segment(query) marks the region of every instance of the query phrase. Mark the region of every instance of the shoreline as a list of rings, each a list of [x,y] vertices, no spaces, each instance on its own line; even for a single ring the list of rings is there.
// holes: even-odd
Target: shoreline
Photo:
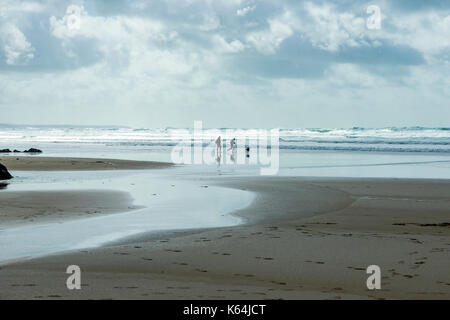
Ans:
[[[253,204],[232,214],[246,218],[246,223],[238,226],[198,230],[176,230],[156,237],[143,234],[123,239],[102,247],[38,258],[6,265],[0,269],[1,298],[50,299],[54,298],[79,299],[330,299],[450,299],[450,276],[447,271],[450,248],[450,229],[447,225],[450,200],[450,180],[398,179],[261,177],[217,178],[213,184],[258,193]],[[65,267],[75,263],[83,267],[83,288],[75,292],[65,289]],[[369,291],[365,286],[366,276],[365,269],[370,264],[379,264],[382,270],[382,291]]]
[[[124,160],[100,158],[88,158],[54,157],[32,156],[0,156],[0,163],[4,164],[10,171],[86,171],[109,170],[129,170],[152,169],[160,169],[172,167],[174,164],[166,162],[146,161]]]

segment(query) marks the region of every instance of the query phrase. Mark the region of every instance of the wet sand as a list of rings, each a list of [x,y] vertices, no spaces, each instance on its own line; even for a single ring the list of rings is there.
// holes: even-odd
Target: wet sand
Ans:
[[[0,192],[0,228],[35,223],[59,222],[69,219],[129,211],[138,208],[133,205],[133,200],[129,194],[125,192],[100,190],[48,191],[23,191],[11,192],[6,189],[11,180],[0,181],[0,190],[5,188],[7,192]],[[140,161],[86,158],[67,158],[32,156],[0,156],[0,163],[4,164],[13,176],[15,171],[69,171],[120,170],[159,169],[171,167],[171,163]]]
[[[6,166],[13,175],[14,170],[25,171],[57,171],[92,170],[117,170],[152,169],[168,168],[173,165],[169,163],[146,161],[120,160],[112,159],[79,158],[44,157],[40,156],[2,156],[0,159],[0,163]]]
[[[28,225],[36,223],[61,222],[74,219],[129,211],[138,208],[133,203],[133,199],[128,193],[117,191],[89,190],[81,191],[75,190],[73,191],[16,191],[0,192],[0,230],[6,227]]]
[[[450,180],[440,180],[286,178],[225,178],[215,182],[220,185],[253,191],[258,195],[253,205],[236,213],[246,219],[246,225],[189,232],[175,232],[157,237],[138,236],[110,246],[35,259],[1,266],[0,273],[0,298],[7,299],[208,299],[450,299]],[[65,285],[67,277],[65,270],[71,264],[80,265],[82,272],[82,289],[69,291]],[[366,288],[366,267],[373,264],[379,265],[382,273],[381,290],[371,291]]]

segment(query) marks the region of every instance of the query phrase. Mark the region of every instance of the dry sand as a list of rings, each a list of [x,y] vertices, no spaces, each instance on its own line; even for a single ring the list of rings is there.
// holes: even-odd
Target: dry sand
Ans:
[[[221,179],[218,184],[257,192],[258,196],[252,206],[236,213],[248,220],[246,225],[193,232],[167,234],[158,238],[147,238],[144,234],[116,245],[36,259],[2,266],[0,270],[0,299],[24,298],[29,299],[212,299],[350,299],[450,299],[450,181],[440,180],[271,178],[249,178]],[[66,267],[72,264],[80,265],[82,272],[82,290],[66,290]],[[381,290],[371,291],[366,288],[366,267],[372,264],[380,265],[382,274]]]

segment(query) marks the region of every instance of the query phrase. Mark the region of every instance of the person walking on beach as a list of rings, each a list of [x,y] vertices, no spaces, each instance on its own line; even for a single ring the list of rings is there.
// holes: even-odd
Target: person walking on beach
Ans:
[[[230,148],[227,150],[231,150],[233,155],[235,149],[236,143],[236,138],[233,138],[230,142]]]
[[[216,159],[218,163],[219,166],[220,164],[222,153],[222,145],[221,136],[217,136],[219,137],[215,140],[216,148]]]
[[[230,157],[231,161],[235,162],[235,156],[234,158],[236,143],[236,138],[233,138],[230,142],[230,148],[227,150],[231,150],[231,154]]]

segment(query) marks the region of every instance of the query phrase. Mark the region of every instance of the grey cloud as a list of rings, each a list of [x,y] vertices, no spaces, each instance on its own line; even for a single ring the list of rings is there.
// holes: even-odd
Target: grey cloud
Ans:
[[[349,63],[358,64],[380,75],[392,77],[402,76],[406,69],[403,67],[424,64],[425,62],[423,57],[417,50],[404,46],[395,46],[386,42],[377,48],[369,47],[346,47],[340,51],[336,52],[330,52],[322,50],[297,37],[291,37],[283,42],[276,55],[266,55],[251,51],[242,54],[229,57],[228,62],[234,72],[240,72],[253,75],[258,77],[277,78],[321,78],[324,74],[324,70],[330,65],[334,63]],[[388,71],[394,67],[398,69],[399,73],[392,73]]]
[[[406,66],[424,64],[425,60],[420,52],[412,48],[402,45],[395,46],[385,41],[380,46],[374,47],[364,46],[353,48],[346,47],[335,54],[337,61],[370,65],[393,65]]]
[[[394,8],[400,10],[406,11],[410,11],[431,10],[429,9],[438,10],[446,10],[446,11],[450,9],[450,1],[446,0],[425,0],[427,1],[419,0],[398,0],[394,1],[390,1],[389,4]]]
[[[67,70],[71,70],[89,66],[101,61],[104,57],[99,49],[96,41],[92,39],[74,39],[64,45],[60,39],[56,39],[46,31],[37,32],[35,30],[29,33],[24,32],[28,39],[33,44],[34,50],[34,58],[26,64],[17,66],[8,65],[5,61],[5,57],[0,52],[0,70],[20,72],[55,72]],[[67,54],[70,50],[70,56]]]

